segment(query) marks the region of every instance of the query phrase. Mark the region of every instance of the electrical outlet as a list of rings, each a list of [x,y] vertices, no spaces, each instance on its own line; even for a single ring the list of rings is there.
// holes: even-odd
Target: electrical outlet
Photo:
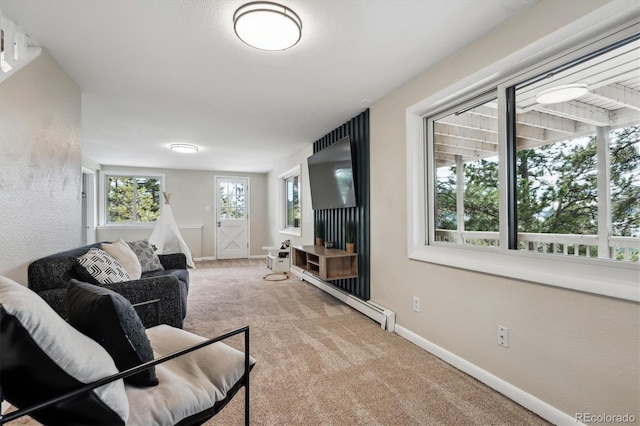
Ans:
[[[417,312],[420,312],[420,300],[418,297],[414,296],[413,299],[413,310]]]
[[[501,346],[508,348],[509,346],[509,337],[508,328],[503,326],[498,325],[497,328],[497,343]]]

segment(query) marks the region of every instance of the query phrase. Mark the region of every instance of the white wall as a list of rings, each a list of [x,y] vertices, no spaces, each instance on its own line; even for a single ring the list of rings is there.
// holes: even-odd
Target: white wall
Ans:
[[[165,191],[172,194],[170,202],[174,217],[184,239],[194,258],[215,258],[216,229],[215,208],[215,176],[234,176],[249,177],[250,193],[250,256],[258,256],[266,254],[262,247],[268,245],[267,206],[267,174],[248,174],[208,171],[195,171],[168,169],[134,168],[102,166],[100,173],[111,171],[138,173],[161,174],[165,176]],[[100,227],[97,231],[97,241],[112,241],[119,237],[128,240],[148,238],[154,227],[133,228],[119,227],[114,228]]]
[[[430,342],[487,371],[572,417],[577,413],[634,414],[639,420],[640,382],[640,311],[637,303],[409,260],[407,255],[406,128],[405,113],[407,108],[568,24],[607,2],[603,1],[544,0],[525,14],[503,25],[403,86],[370,107],[371,139],[371,299],[396,312],[398,324]],[[510,328],[510,347],[506,349],[496,345],[496,327],[499,323]],[[412,312],[412,296],[421,297],[421,313]]]
[[[30,262],[43,256],[81,245],[81,96],[79,87],[72,81],[44,50],[40,56],[0,84],[0,273],[25,285],[27,281],[27,268]]]
[[[289,239],[291,242],[291,246],[314,244],[314,236],[313,213],[311,205],[311,198],[307,163],[307,159],[313,152],[313,145],[311,141],[307,146],[280,164],[268,174],[268,218],[269,242],[266,246],[277,246],[283,241]],[[300,187],[301,191],[300,195],[301,211],[301,236],[296,236],[287,234],[280,232],[284,227],[283,195],[284,189],[283,179],[280,176],[297,166],[300,166]]]

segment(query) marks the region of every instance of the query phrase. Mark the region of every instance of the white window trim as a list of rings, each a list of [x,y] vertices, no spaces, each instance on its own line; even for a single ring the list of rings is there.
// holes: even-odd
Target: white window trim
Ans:
[[[279,226],[281,227],[278,232],[281,234],[298,237],[302,236],[302,222],[299,228],[292,227],[286,227],[286,199],[285,201],[286,194],[283,182],[287,179],[294,176],[298,176],[299,193],[301,214],[303,208],[300,190],[301,190],[301,167],[299,164],[291,169],[277,176],[280,182],[279,187],[278,201],[279,205]],[[302,221],[302,213],[301,215],[301,223]]]
[[[506,134],[504,88],[514,84],[540,72],[541,67],[547,68],[584,55],[587,48],[591,52],[639,31],[640,25],[637,20],[622,26],[619,12],[607,21],[590,15],[587,23],[583,19],[523,49],[408,108],[406,114],[407,205],[408,224],[407,228],[408,254],[409,259],[443,265],[542,284],[640,302],[640,265],[597,259],[587,259],[522,252],[508,250],[506,242],[506,204],[507,190],[501,184],[500,195],[500,223],[501,243],[499,249],[489,249],[477,247],[427,244],[428,200],[426,195],[427,169],[424,117],[478,95],[494,87],[498,87],[499,105],[499,131],[502,136]],[[506,182],[506,167],[499,167],[499,182]],[[501,159],[505,158],[505,144],[499,144],[499,154]]]
[[[108,170],[100,170],[100,185],[99,189],[100,193],[99,202],[99,224],[98,229],[110,228],[121,228],[125,229],[136,228],[155,227],[156,222],[144,223],[107,223],[107,216],[106,212],[107,206],[106,176],[129,176],[142,177],[159,178],[161,179],[160,188],[161,193],[165,192],[165,173],[155,173],[147,171],[138,171],[134,170],[130,171],[112,171]],[[160,201],[160,211],[161,213],[164,205],[164,200],[161,196]]]

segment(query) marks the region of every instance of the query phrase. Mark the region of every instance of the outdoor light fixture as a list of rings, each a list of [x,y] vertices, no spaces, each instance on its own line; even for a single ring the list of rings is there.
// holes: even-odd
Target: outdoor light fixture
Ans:
[[[271,2],[250,2],[237,9],[233,18],[235,33],[243,42],[257,49],[272,51],[288,49],[298,43],[301,37],[302,23],[297,14],[287,7]]]
[[[585,95],[590,91],[586,84],[576,83],[572,84],[561,85],[544,90],[540,92],[536,95],[536,102],[540,104],[552,104],[570,101]]]
[[[189,144],[171,144],[170,146],[171,150],[176,152],[183,153],[197,153],[199,148],[195,145]]]

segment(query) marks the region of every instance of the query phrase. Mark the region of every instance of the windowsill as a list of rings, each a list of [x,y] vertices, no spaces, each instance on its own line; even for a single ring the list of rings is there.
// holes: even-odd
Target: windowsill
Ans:
[[[110,224],[97,226],[96,229],[101,230],[117,230],[122,229],[120,230],[133,229],[154,229],[158,223],[153,223],[151,224]],[[202,229],[204,225],[176,225],[180,229]]]
[[[441,246],[424,246],[414,248],[409,254],[410,259],[473,271],[568,289],[639,302],[640,298],[640,265],[604,259],[588,259],[546,254],[535,254],[515,251],[506,253],[498,249],[482,249],[470,247],[466,248]]]
[[[302,235],[301,230],[300,228],[284,228],[286,229],[281,229],[278,231],[279,233],[284,235],[295,236],[299,237]]]

